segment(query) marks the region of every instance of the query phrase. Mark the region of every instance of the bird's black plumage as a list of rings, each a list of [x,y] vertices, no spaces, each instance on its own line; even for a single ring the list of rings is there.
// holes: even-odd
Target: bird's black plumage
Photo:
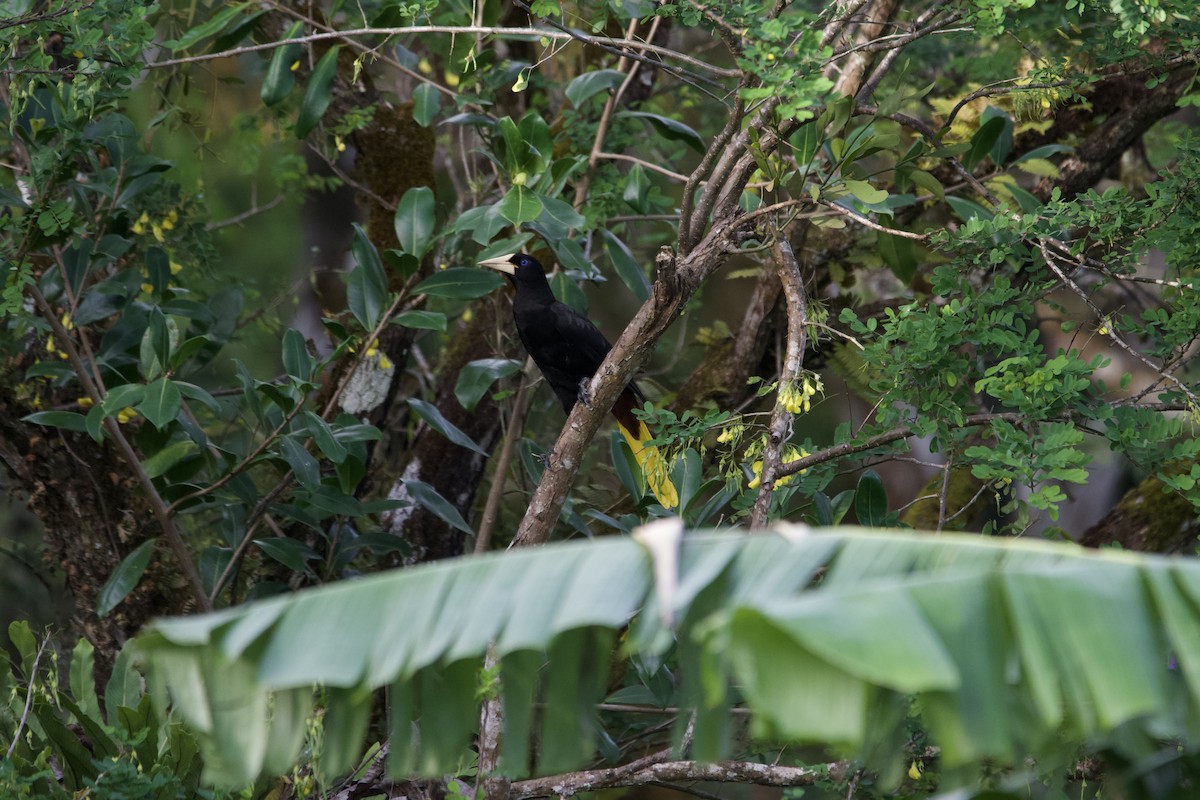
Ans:
[[[481,264],[506,273],[514,287],[513,316],[518,334],[527,352],[537,365],[560,401],[565,411],[569,413],[580,395],[582,382],[593,376],[611,349],[610,343],[592,322],[556,298],[540,263],[528,254],[518,253],[511,256],[486,260]],[[641,443],[651,438],[645,424],[632,413],[643,403],[643,396],[635,383],[631,381],[615,402],[612,411],[656,495],[664,506],[671,507],[677,503],[677,495],[668,475],[666,464],[654,447]]]

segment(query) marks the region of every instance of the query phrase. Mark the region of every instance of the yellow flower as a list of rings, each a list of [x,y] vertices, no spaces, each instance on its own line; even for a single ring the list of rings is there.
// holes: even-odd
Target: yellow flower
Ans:
[[[909,778],[915,781],[915,780],[920,780],[922,773],[918,764],[914,759],[911,764],[907,774]]]
[[[781,387],[779,391],[779,401],[790,414],[808,413],[811,409],[811,400],[819,393],[823,393],[823,385],[819,377],[805,373],[801,381],[788,383]]]
[[[174,261],[170,261],[169,264],[170,273],[173,275],[179,274],[183,269],[182,265]]]
[[[148,294],[153,294],[154,288],[152,284],[148,283],[142,283],[140,287],[142,291]]]
[[[118,412],[117,419],[120,424],[124,424],[136,418],[140,414],[131,407],[125,407]]]
[[[781,464],[786,464],[790,462],[811,455],[802,448],[798,448],[792,445],[788,445],[781,454]],[[762,460],[757,460],[751,466],[753,476],[748,485],[748,489],[757,489],[761,484],[763,464]],[[804,475],[808,471],[804,469],[792,474],[777,478],[774,485],[774,490],[786,485],[797,475]]]
[[[178,222],[178,214],[177,210],[173,209],[167,213],[167,219],[172,223]]]
[[[74,330],[75,326],[68,313],[64,313],[61,319],[61,323],[64,328],[69,331]]]
[[[151,229],[154,237],[159,243],[165,242],[165,238],[162,226],[158,224],[152,224]]]
[[[290,71],[294,72],[298,70],[300,66],[301,62],[298,58],[290,67]]]
[[[81,396],[76,401],[78,406],[82,409],[91,408],[94,403],[91,397]]]
[[[168,217],[161,220],[160,227],[164,230],[169,231],[174,229],[174,221]]]
[[[48,336],[46,343],[46,349],[48,353],[52,353],[56,352],[56,347],[53,336]]]
[[[391,370],[394,365],[392,361],[388,358],[386,354],[381,353],[379,357],[379,367],[383,370]]]

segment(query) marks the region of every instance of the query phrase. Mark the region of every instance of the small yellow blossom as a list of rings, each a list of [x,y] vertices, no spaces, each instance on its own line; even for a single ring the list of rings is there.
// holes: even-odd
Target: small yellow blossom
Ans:
[[[383,370],[391,370],[394,365],[392,361],[388,358],[386,354],[381,353],[379,359],[379,367]]]
[[[463,321],[467,323],[471,322],[473,318],[473,311],[470,309],[468,309],[463,312],[462,317]]]
[[[805,449],[789,445],[784,450],[781,456],[781,465],[810,455]],[[754,476],[748,484],[748,489],[757,489],[761,484],[763,464],[762,460],[754,461],[751,467]],[[797,475],[802,475],[806,473],[806,469],[796,473],[777,478],[774,485],[775,490],[786,485]]]
[[[177,210],[173,209],[167,213],[167,219],[172,223],[178,222],[178,214]]]
[[[144,233],[146,228],[145,227],[149,222],[148,212],[143,212],[141,215],[132,227],[132,231],[136,234],[140,235]]]
[[[432,66],[427,58],[421,58],[417,66],[418,71],[422,74],[427,76],[432,74],[433,70]]]
[[[151,228],[154,238],[161,243],[165,242],[165,237],[162,226],[158,224],[152,224]]]
[[[169,264],[170,273],[173,275],[178,275],[183,269],[182,265],[174,261],[170,261]]]
[[[93,398],[85,396],[81,396],[76,401],[78,406],[82,409],[86,409],[92,407],[94,403]]]
[[[139,286],[143,292],[149,294],[153,294],[154,288],[152,284],[148,283],[143,283]]]
[[[335,144],[337,152],[344,152],[346,149],[346,145],[340,135],[335,135]]]
[[[138,412],[131,407],[125,407],[118,412],[117,417],[117,421],[121,424],[125,424],[139,416]]]
[[[456,74],[447,70],[444,74],[444,78],[445,82],[449,88],[456,88],[460,83],[460,77]]]
[[[162,220],[160,224],[161,229],[169,231],[175,228],[174,221],[167,217]]]
[[[46,349],[48,353],[56,353],[56,345],[53,336],[48,336],[46,343]]]
[[[907,774],[909,778],[915,781],[920,779],[922,775],[920,768],[917,762],[914,759],[911,763]]]
[[[302,62],[298,59],[290,66],[290,71],[297,72]]]
[[[74,330],[75,326],[68,313],[64,313],[61,319],[61,323],[64,328],[69,331]]]
[[[790,414],[808,413],[811,409],[811,400],[819,393],[823,393],[824,387],[819,377],[805,373],[802,381],[789,383],[782,386],[779,391],[779,401]]]

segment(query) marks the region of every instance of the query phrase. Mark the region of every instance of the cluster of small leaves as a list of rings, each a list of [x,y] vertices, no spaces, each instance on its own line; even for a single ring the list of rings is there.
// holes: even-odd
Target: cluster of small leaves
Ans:
[[[741,38],[742,50],[738,57],[738,64],[743,70],[757,78],[757,83],[742,90],[742,97],[751,103],[769,100],[776,103],[774,119],[803,121],[814,117],[813,107],[820,105],[825,94],[833,85],[820,69],[823,60],[832,54],[831,48],[821,46],[821,29],[814,16],[794,6],[778,16],[770,15],[774,4],[760,0],[748,0],[732,4],[727,19],[744,31]]]
[[[144,677],[136,670],[132,646],[127,646],[118,657],[106,686],[97,686],[93,680],[93,647],[82,639],[61,658],[49,643],[41,645],[26,622],[11,623],[7,638],[17,659],[9,659],[9,648],[0,648],[0,748],[12,754],[0,762],[0,795],[9,798],[35,797],[57,800],[83,796],[100,800],[181,800],[197,796],[202,766],[197,740],[178,723],[163,722],[153,709],[150,696],[143,691]],[[216,790],[210,795],[215,798],[229,797],[227,792]]]

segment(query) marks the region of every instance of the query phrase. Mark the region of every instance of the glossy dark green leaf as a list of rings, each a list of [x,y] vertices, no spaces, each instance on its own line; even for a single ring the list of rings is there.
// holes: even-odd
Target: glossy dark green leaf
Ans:
[[[157,306],[150,310],[147,321],[147,326],[142,336],[139,355],[142,378],[152,380],[163,374],[168,363],[172,347],[172,338],[177,339],[177,331],[173,323],[168,324],[169,320]]]
[[[441,331],[445,332],[447,325],[446,315],[440,312],[434,312],[419,310],[411,310],[400,313],[391,319],[393,323],[409,328]]]
[[[196,451],[197,447],[196,443],[189,439],[185,439],[174,443],[159,450],[142,462],[142,467],[147,476],[153,479],[163,475],[179,462]]]
[[[174,52],[185,50],[201,40],[219,33],[232,23],[250,5],[250,2],[240,2],[219,11],[208,20],[201,24],[188,30],[180,39],[164,41],[164,45]]]
[[[626,176],[625,185],[622,197],[637,213],[642,214],[649,213],[650,209],[647,200],[650,187],[650,180],[641,164],[634,164]]]
[[[423,507],[448,524],[472,536],[474,532],[456,508],[437,492],[435,488],[429,484],[418,480],[401,480],[407,491],[413,499]]]
[[[318,554],[306,545],[297,540],[284,537],[257,539],[253,541],[264,553],[293,571],[303,573],[308,571],[306,561],[320,559]]]
[[[267,68],[260,91],[260,97],[267,106],[272,106],[283,100],[291,91],[295,82],[292,66],[300,56],[301,44],[287,44],[275,50]],[[303,22],[297,20],[285,34],[284,39],[291,39],[297,37],[303,29]]]
[[[397,206],[394,218],[394,226],[397,239],[403,251],[419,259],[427,253],[432,242],[436,219],[433,191],[427,187],[415,187],[405,192]]]
[[[280,449],[281,453],[295,474],[296,478],[305,488],[314,489],[320,485],[320,465],[314,456],[301,444],[294,438],[290,436],[283,436],[280,441]]]
[[[415,398],[409,398],[407,402],[416,414],[434,429],[454,443],[485,456],[489,456],[488,452],[475,443],[470,437],[443,416],[437,407]]]
[[[968,221],[974,217],[978,217],[983,220],[991,220],[995,214],[980,204],[970,200],[951,195],[945,197],[946,202],[963,221]]]
[[[606,252],[615,270],[622,281],[638,299],[643,302],[649,298],[651,285],[644,269],[635,259],[631,251],[617,236],[607,229],[602,229],[602,235],[605,241]]]
[[[21,421],[34,424],[52,427],[56,427],[84,433],[87,429],[85,416],[76,412],[58,411],[43,411],[33,413],[22,417]]]
[[[339,46],[335,45],[323,55],[310,75],[295,127],[296,138],[303,139],[315,128],[327,109],[331,100],[330,88],[336,72]]]
[[[344,445],[338,441],[332,429],[326,421],[311,411],[306,410],[304,414],[308,429],[322,454],[335,464],[340,464],[348,455],[348,451]]]
[[[1035,148],[1023,154],[1013,161],[1013,166],[1022,163],[1023,161],[1035,159],[1043,159],[1052,155],[1069,152],[1073,152],[1074,148],[1066,145],[1056,144],[1050,144]]]
[[[628,117],[646,120],[653,126],[660,135],[670,140],[681,141],[700,154],[706,152],[703,140],[695,130],[676,119],[651,113],[638,111],[622,111],[617,114],[618,117]]]
[[[434,273],[414,288],[414,293],[459,300],[469,300],[484,296],[504,285],[504,279],[493,270],[465,267],[454,267]]]
[[[513,359],[493,359],[476,360],[468,363],[459,372],[454,391],[457,398],[462,406],[469,411],[473,410],[494,382],[499,379],[517,373],[521,367],[521,362]]]
[[[347,297],[347,304],[351,312],[362,326],[372,331],[378,323],[387,303],[387,282],[378,252],[359,223],[353,223],[354,235],[352,241],[352,250],[357,266],[346,275]]]
[[[867,470],[860,476],[855,495],[855,510],[859,523],[865,526],[872,527],[883,526],[887,512],[887,497],[882,479],[878,473],[873,470]]]
[[[150,423],[160,430],[173,421],[180,411],[182,397],[179,389],[169,378],[163,377],[146,386],[145,396],[136,408]]]
[[[571,81],[565,90],[565,94],[569,101],[578,109],[586,100],[600,92],[617,87],[624,80],[625,76],[623,72],[613,69],[603,69],[584,73]]]
[[[97,614],[103,618],[118,605],[135,587],[148,566],[152,555],[155,539],[145,541],[126,556],[101,588],[97,596]]]
[[[519,225],[536,220],[543,210],[543,204],[538,195],[524,185],[518,185],[511,188],[499,204],[499,214],[513,225]]]
[[[570,204],[556,198],[539,194],[538,197],[543,206],[542,211],[531,226],[548,240],[566,238],[572,230],[582,228],[586,223],[586,219],[573,208]]]
[[[413,103],[413,118],[421,127],[428,127],[441,110],[441,92],[431,84],[423,83],[414,90],[412,97]]]
[[[917,265],[916,248],[915,243],[910,239],[880,232],[877,236],[877,246],[880,254],[884,261],[892,271],[903,283],[908,284],[915,273]]]
[[[313,376],[314,360],[308,349],[304,336],[296,328],[288,328],[284,333],[282,344],[282,362],[286,374],[293,378],[306,382],[311,381]]]
[[[995,142],[988,153],[995,165],[999,166],[1003,164],[1011,150],[1013,141],[1014,122],[1007,112],[992,106],[988,106],[981,117],[985,123],[995,119],[1001,119],[1003,123],[1001,130]]]
[[[970,140],[970,147],[963,159],[964,166],[968,169],[973,169],[983,158],[988,156],[1001,137],[1007,125],[1011,125],[1011,119],[996,116],[983,122]]]

